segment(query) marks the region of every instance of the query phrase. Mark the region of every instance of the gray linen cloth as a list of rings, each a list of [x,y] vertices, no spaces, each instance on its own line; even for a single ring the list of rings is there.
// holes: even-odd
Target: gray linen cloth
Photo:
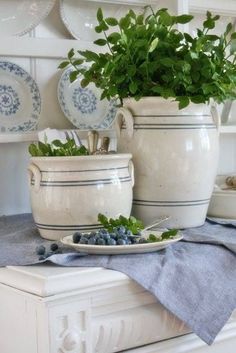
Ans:
[[[47,261],[63,266],[91,266],[102,267],[123,272],[153,294],[159,302],[180,319],[206,343],[211,344],[218,333],[229,318],[232,312],[236,307],[236,227],[231,223],[227,225],[218,224],[217,220],[210,220],[201,227],[183,230],[184,240],[174,244],[163,250],[154,253],[104,256],[86,255],[73,252],[64,246],[60,246],[62,253],[50,256]],[[41,239],[31,217],[31,215],[23,215],[4,217],[0,217],[0,266],[15,265],[26,265],[39,263],[35,250],[37,245],[43,244],[48,248],[52,242]]]

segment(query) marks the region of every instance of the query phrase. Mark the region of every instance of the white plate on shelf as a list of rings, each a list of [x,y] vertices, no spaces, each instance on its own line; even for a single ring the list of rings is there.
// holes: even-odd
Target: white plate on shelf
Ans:
[[[11,132],[22,132],[36,130],[41,109],[41,101],[39,89],[36,83],[29,73],[28,73],[20,66],[11,62],[5,61],[0,61],[0,133]]]
[[[49,13],[54,5],[56,0],[36,0],[38,1],[30,0],[0,0],[0,29],[1,35],[11,36],[12,35],[16,35],[20,36],[30,31],[40,23]]]
[[[97,34],[94,29],[98,24],[96,15],[98,7],[103,9],[104,17],[111,17],[120,18],[127,13],[130,8],[131,8],[136,12],[142,13],[143,9],[142,3],[138,6],[127,1],[116,2],[102,2],[82,0],[60,0],[60,14],[63,22],[66,27],[73,37],[80,40],[89,41],[93,41],[103,36],[103,34]]]
[[[164,240],[160,242],[148,243],[141,244],[123,245],[107,246],[80,244],[73,243],[73,235],[66,236],[60,240],[65,245],[72,247],[74,250],[85,253],[90,254],[107,255],[139,253],[144,253],[153,252],[161,250],[174,243],[181,240],[183,237],[180,232],[174,237],[172,239]],[[147,231],[148,235],[152,233],[157,236],[163,233],[159,231]]]
[[[58,84],[58,100],[61,108],[66,117],[70,120],[73,125],[80,129],[93,129],[97,130],[107,129],[113,122],[115,118],[117,109],[116,105],[118,101],[114,100],[109,101],[106,99],[100,101],[101,92],[103,92],[92,83],[89,84],[86,88],[82,88],[80,83],[83,77],[78,77],[77,80],[72,83],[70,82],[69,75],[72,69],[70,66],[63,73]]]

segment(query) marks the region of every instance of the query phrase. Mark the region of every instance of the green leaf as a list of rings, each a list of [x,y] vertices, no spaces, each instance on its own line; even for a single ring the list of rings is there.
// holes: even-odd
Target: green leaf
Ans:
[[[101,8],[98,8],[97,13],[97,18],[98,22],[101,22],[103,19],[103,13]]]
[[[193,43],[194,41],[195,40],[191,37],[192,36],[187,33],[184,33],[184,37],[189,43]]]
[[[152,243],[153,242],[157,242],[159,240],[154,234],[150,234],[147,240],[148,240],[148,242]]]
[[[120,33],[116,32],[114,32],[110,34],[107,39],[109,43],[114,44],[116,44],[121,38],[121,37]]]
[[[160,59],[161,64],[163,64],[163,66],[168,67],[172,67],[175,63],[176,62],[172,59],[167,57],[166,58]]]
[[[188,106],[189,104],[189,99],[190,98],[186,97],[182,96],[184,97],[179,97],[178,96],[177,101],[179,101],[179,109],[182,109]]]
[[[58,66],[59,69],[63,69],[69,65],[71,63],[68,61],[65,61],[61,62]]]
[[[164,11],[160,13],[160,20],[163,25],[168,26],[172,25],[175,21],[175,17],[173,17],[166,11]]]
[[[100,25],[95,27],[95,32],[97,33],[101,33],[103,30],[101,26]]]
[[[230,47],[230,54],[234,54],[236,51],[236,41],[234,38],[231,42]]]
[[[70,81],[72,83],[76,80],[79,74],[79,72],[75,71],[71,71],[69,75]]]
[[[36,145],[34,144],[30,144],[28,148],[28,150],[31,155],[31,156],[35,157],[38,156],[38,150]]]
[[[149,53],[153,52],[156,48],[158,44],[159,40],[159,38],[155,38],[151,43],[151,44],[148,51],[149,51]]]
[[[118,24],[118,22],[116,18],[108,17],[110,18],[106,18],[105,21],[109,26],[117,26]]]
[[[213,29],[215,26],[215,21],[212,19],[208,19],[204,21],[203,24],[204,28],[211,29]]]
[[[184,14],[182,15],[180,15],[176,17],[176,19],[177,23],[181,24],[185,24],[190,22],[194,17],[195,16]]]
[[[83,88],[87,87],[90,82],[91,81],[85,78],[81,80],[81,84],[80,82],[82,88]]]
[[[122,17],[119,22],[119,24],[120,28],[124,30],[124,29],[128,28],[128,27],[130,23],[130,17],[128,16],[124,16],[126,17]]]
[[[78,66],[82,64],[83,64],[84,60],[82,59],[77,59],[73,61],[73,65]]]
[[[103,46],[107,45],[107,41],[104,39],[98,39],[94,41],[94,44],[101,46]]]
[[[231,34],[231,40],[232,40],[236,39],[236,32],[235,32]]]
[[[162,233],[161,238],[162,236],[162,240],[167,239],[168,239],[177,235],[178,231],[177,229],[172,229],[167,231],[166,231]]]
[[[98,54],[89,50],[85,50],[87,51],[78,51],[80,55],[81,54],[87,61],[97,61],[99,58]]]
[[[62,147],[65,145],[59,140],[54,140],[54,142],[53,140],[51,144],[57,147]]]
[[[73,47],[68,53],[67,55],[68,59],[71,59],[74,55],[75,53]]]
[[[225,33],[226,35],[230,33],[233,28],[233,27],[232,23],[228,23],[226,29]]]
[[[138,88],[137,83],[135,82],[131,82],[129,85],[129,89],[132,94],[135,94]]]

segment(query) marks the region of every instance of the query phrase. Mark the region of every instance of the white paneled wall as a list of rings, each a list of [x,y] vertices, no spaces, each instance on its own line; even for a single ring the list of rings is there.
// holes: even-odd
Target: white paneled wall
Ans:
[[[1,59],[5,59],[17,63],[32,75],[38,83],[42,99],[42,109],[39,124],[40,129],[47,127],[62,129],[63,128],[72,128],[71,123],[64,117],[57,100],[57,84],[61,73],[57,67],[62,58],[71,47],[90,47],[89,43],[84,43],[74,40],[65,27],[60,17],[59,10],[59,0],[57,0],[55,5],[49,16],[30,33],[21,38],[0,38],[1,43],[0,50]],[[28,143],[1,143],[1,136],[0,139],[0,215],[26,212],[30,212],[29,197],[27,183],[27,175],[26,170],[29,157],[27,151]],[[219,168],[219,174],[236,172],[236,127],[224,129],[227,133],[222,134],[220,138],[221,150]],[[208,1],[184,0],[156,0],[157,6],[163,7],[168,7],[173,12],[188,12],[188,4],[190,4],[190,10],[195,14],[196,18],[192,24],[197,27],[202,19],[201,8],[205,11]],[[210,11],[215,5],[216,11],[219,10],[225,15],[221,20],[218,30],[220,32],[226,23],[230,20],[234,21],[236,14],[236,0],[226,0],[223,2],[219,0],[209,1]],[[233,104],[233,108],[230,118],[230,122],[236,121],[236,104]],[[132,5],[132,0],[126,0]],[[192,26],[189,31],[195,31]],[[232,11],[227,11],[228,6]],[[33,37],[28,40],[23,38]],[[142,2],[138,0],[135,2]]]

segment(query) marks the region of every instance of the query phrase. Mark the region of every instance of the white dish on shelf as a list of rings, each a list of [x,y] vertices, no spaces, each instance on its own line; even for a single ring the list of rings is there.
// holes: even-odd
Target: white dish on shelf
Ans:
[[[29,73],[28,73],[20,66],[11,62],[5,61],[0,61],[0,133],[11,132],[23,132],[37,129],[38,121],[41,109],[41,99],[39,89],[36,83]]]
[[[236,190],[230,189],[226,190],[227,186],[225,183],[226,178],[230,175],[218,175],[216,179],[216,184],[210,201],[207,215],[211,217],[215,217],[222,218],[232,219],[236,220]]]
[[[7,36],[16,35],[21,36],[32,30],[35,27],[47,16],[53,7],[56,0],[40,0],[36,1],[30,0],[0,0],[0,29],[1,35],[9,35]]]
[[[92,83],[89,84],[86,88],[82,88],[80,84],[82,77],[78,77],[77,80],[72,83],[70,82],[69,75],[72,69],[71,67],[68,67],[62,74],[58,84],[58,100],[62,110],[66,117],[71,121],[73,125],[80,129],[93,129],[97,130],[102,129],[107,129],[113,122],[115,118],[117,109],[116,106],[116,100],[111,100],[110,102],[106,99],[100,101],[101,92],[103,92]]]
[[[112,246],[106,245],[101,246],[99,245],[93,245],[81,244],[73,243],[73,235],[66,236],[60,240],[65,245],[72,247],[74,250],[85,253],[90,254],[107,255],[139,253],[144,253],[153,252],[161,250],[174,243],[181,240],[183,237],[179,231],[176,236],[171,239],[165,240],[158,242],[138,244],[126,245],[116,245]],[[162,231],[150,230],[151,231],[146,231],[147,235],[152,234],[159,236],[162,234]]]
[[[102,34],[97,34],[94,29],[98,25],[97,20],[96,14],[98,8],[102,8],[104,13],[104,17],[112,17],[119,18],[127,13],[128,9],[132,7],[133,10],[141,12],[143,10],[142,3],[138,6],[127,1],[118,2],[102,2],[82,0],[60,0],[60,14],[63,22],[66,27],[73,37],[80,40],[89,41],[93,41],[99,38],[101,38]]]

